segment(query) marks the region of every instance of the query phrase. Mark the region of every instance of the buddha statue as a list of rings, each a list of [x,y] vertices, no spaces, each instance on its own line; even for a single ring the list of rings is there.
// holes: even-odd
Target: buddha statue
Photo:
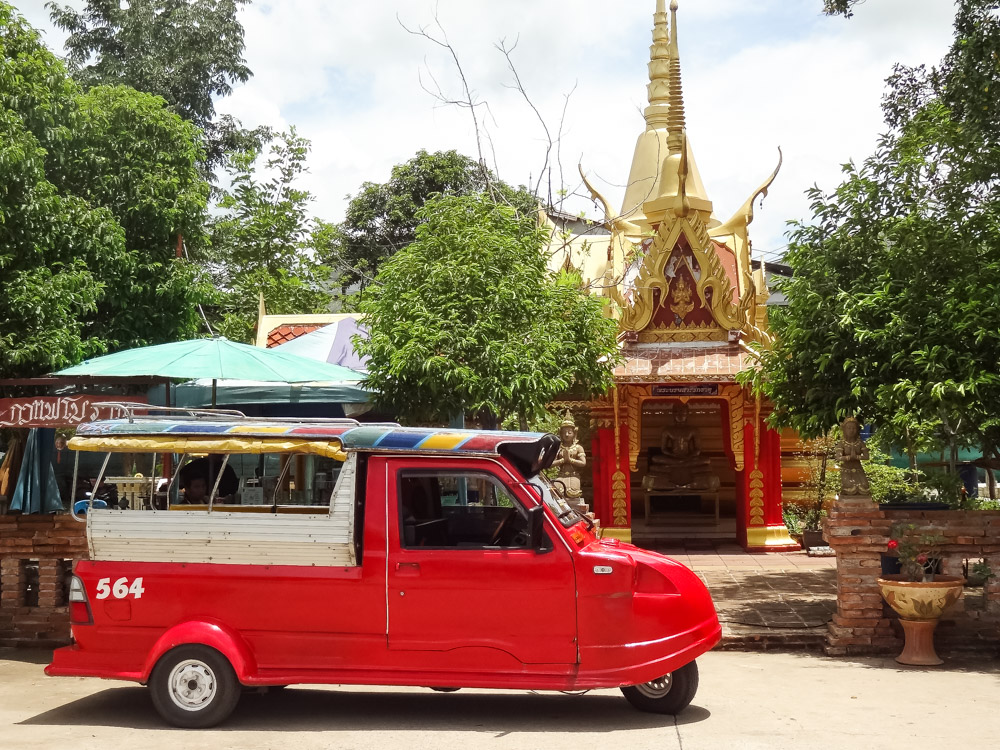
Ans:
[[[648,471],[643,480],[643,487],[647,490],[679,490],[686,489],[709,492],[718,491],[720,483],[719,477],[713,472],[709,458],[701,454],[694,429],[688,425],[688,405],[677,401],[672,410],[673,424],[665,428],[661,435],[660,445],[661,453],[652,455],[649,460]]]
[[[580,469],[586,466],[586,455],[584,449],[577,440],[578,430],[569,412],[560,426],[559,434],[561,442],[559,453],[551,465],[559,470],[559,474],[554,483],[561,496],[575,506],[583,504]]]

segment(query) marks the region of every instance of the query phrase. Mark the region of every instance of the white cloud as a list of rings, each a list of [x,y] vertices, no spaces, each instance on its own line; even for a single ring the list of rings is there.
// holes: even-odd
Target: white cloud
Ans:
[[[851,20],[821,16],[821,0],[682,0],[678,12],[688,130],[706,186],[721,219],[727,217],[774,167],[777,144],[785,151],[785,166],[751,229],[757,251],[780,249],[786,219],[809,217],[803,191],[815,182],[828,189],[838,184],[841,163],[867,157],[882,126],[879,103],[893,62],[936,64],[950,44],[953,5],[939,0],[868,0]],[[307,186],[316,194],[316,213],[336,221],[347,207],[344,198],[366,180],[385,181],[392,165],[410,158],[417,150],[455,148],[475,156],[474,135],[467,112],[439,107],[418,83],[418,71],[430,71],[451,92],[458,83],[445,51],[401,29],[396,16],[412,27],[432,24],[435,5],[431,0],[272,0],[258,1],[243,11],[248,61],[256,76],[217,107],[251,125],[296,126],[314,143]],[[642,122],[653,0],[610,3],[605,0],[504,0],[440,0],[436,7],[474,90],[489,103],[495,122],[489,122],[502,178],[520,184],[539,171],[543,149],[541,129],[527,105],[509,88],[510,75],[494,44],[500,39],[519,40],[515,58],[526,87],[550,124],[556,126],[565,94],[577,83],[569,108],[562,157],[570,181],[578,159],[606,182],[608,196],[618,203]],[[31,0],[21,8],[33,23],[44,23],[42,0]],[[47,40],[54,45],[62,38],[50,30]]]

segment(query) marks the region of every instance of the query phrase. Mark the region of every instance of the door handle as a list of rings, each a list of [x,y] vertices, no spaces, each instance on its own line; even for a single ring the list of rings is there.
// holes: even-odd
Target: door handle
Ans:
[[[397,562],[395,568],[397,575],[401,577],[415,577],[419,575],[420,571],[420,567],[419,563],[413,562]]]

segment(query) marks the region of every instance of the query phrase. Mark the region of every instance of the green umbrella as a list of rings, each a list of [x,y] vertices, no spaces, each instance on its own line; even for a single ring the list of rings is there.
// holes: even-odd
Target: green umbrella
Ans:
[[[213,383],[213,406],[215,402],[216,380],[230,379],[290,383],[322,381],[330,382],[357,381],[361,375],[347,368],[269,349],[236,343],[223,338],[207,338],[136,348],[88,360],[54,374],[64,376],[153,377],[184,379],[211,379]]]

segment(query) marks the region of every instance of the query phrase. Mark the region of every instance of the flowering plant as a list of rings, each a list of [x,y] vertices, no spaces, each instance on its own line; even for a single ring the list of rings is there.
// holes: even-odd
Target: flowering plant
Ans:
[[[900,562],[900,568],[907,581],[933,581],[941,561],[940,545],[946,540],[938,534],[922,532],[916,524],[896,524],[891,527],[887,547],[890,552],[895,552]]]

